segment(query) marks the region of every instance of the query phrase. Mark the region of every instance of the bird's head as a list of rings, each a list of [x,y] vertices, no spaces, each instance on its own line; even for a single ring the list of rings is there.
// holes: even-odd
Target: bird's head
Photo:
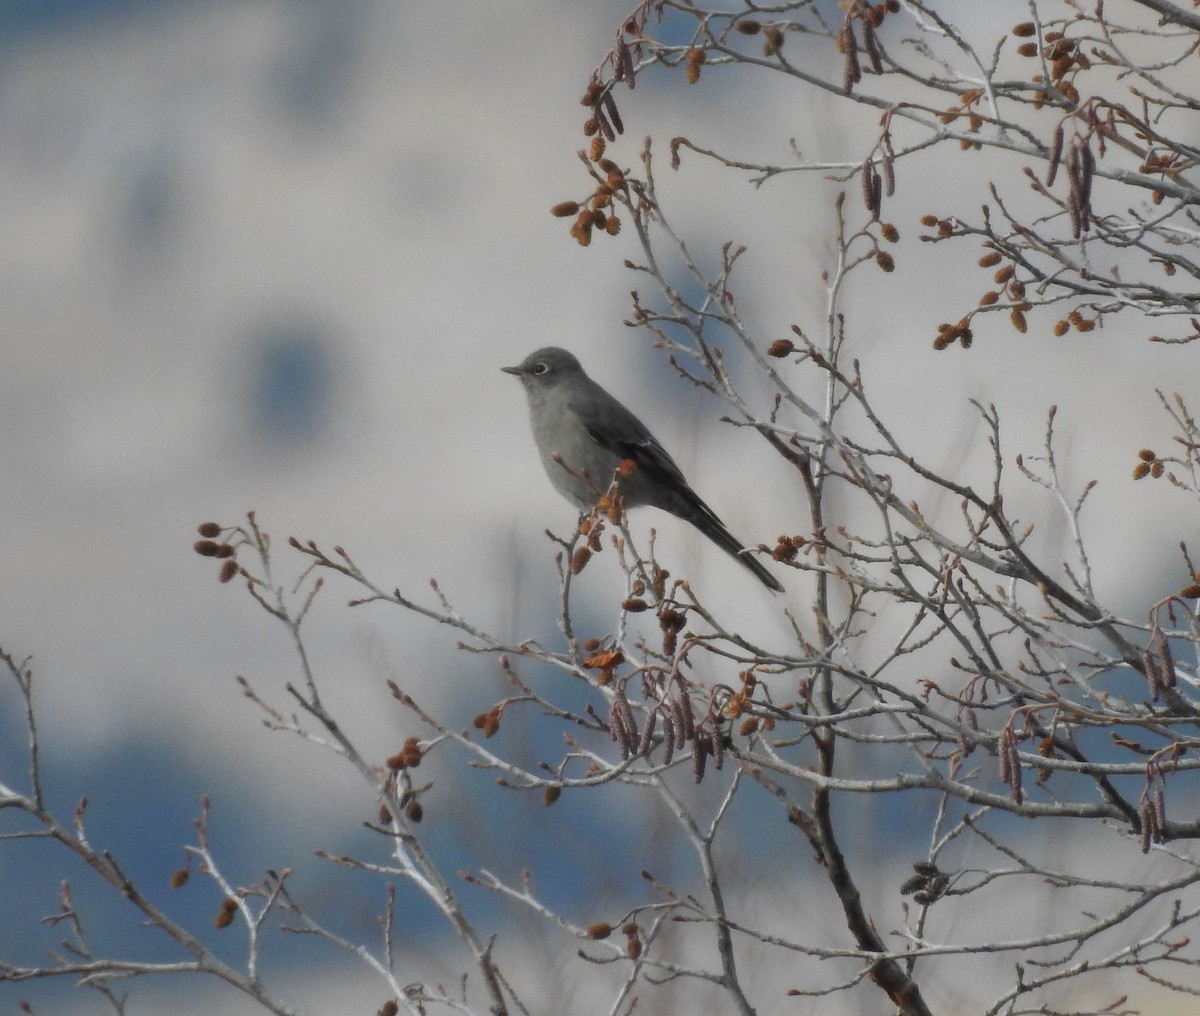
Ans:
[[[544,347],[530,354],[519,365],[500,368],[505,372],[516,376],[527,389],[548,389],[556,386],[575,376],[582,374],[582,367],[574,355],[566,350],[556,347]]]

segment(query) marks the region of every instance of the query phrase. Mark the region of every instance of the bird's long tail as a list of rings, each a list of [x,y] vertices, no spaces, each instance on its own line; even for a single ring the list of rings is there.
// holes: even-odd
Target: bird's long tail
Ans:
[[[745,545],[735,538],[716,514],[703,503],[699,503],[690,514],[681,516],[691,523],[718,546],[735,558],[768,588],[774,592],[782,592],[784,587],[755,557],[746,552]]]

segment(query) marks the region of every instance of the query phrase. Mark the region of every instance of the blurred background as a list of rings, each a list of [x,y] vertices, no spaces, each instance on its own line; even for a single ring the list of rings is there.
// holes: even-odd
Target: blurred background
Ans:
[[[167,891],[204,793],[213,797],[213,847],[234,883],[291,865],[308,903],[366,937],[382,900],[373,882],[349,911],[312,851],[363,849],[375,805],[354,776],[314,746],[266,731],[233,680],[238,673],[283,710],[296,656],[282,628],[191,550],[198,522],[238,523],[253,508],[281,554],[276,580],[289,585],[303,567],[285,549],[288,535],[344,547],[378,584],[429,603],[432,576],[463,615],[502,638],[556,640],[554,550],[542,530],[570,531],[575,516],[540,473],[518,384],[498,371],[542,344],[565,344],[650,424],[712,506],[751,544],[804,528],[796,492],[766,447],[717,421],[724,409],[680,381],[643,335],[623,325],[638,279],[621,262],[638,254],[629,233],[579,248],[549,206],[591,193],[575,151],[584,144],[579,96],[630,5],[589,0],[156,0],[29,0],[0,6],[0,526],[0,646],[18,659],[31,654],[48,789],[64,816],[86,794],[92,843],[112,850],[173,914],[205,924],[219,902],[210,884]],[[986,284],[969,258],[949,267],[915,241],[921,214],[978,208],[984,192],[979,165],[961,159],[961,174],[913,159],[890,213],[903,235],[897,274],[854,280],[855,342],[897,431],[950,470],[984,446],[968,398],[996,401],[1010,427],[1008,453],[1038,451],[1048,404],[1059,403],[1068,481],[1102,480],[1094,522],[1100,587],[1131,613],[1177,582],[1172,570],[1185,504],[1128,483],[1136,450],[1169,431],[1151,391],[1177,374],[1177,354],[1113,329],[1070,340],[980,326],[971,354],[932,352],[937,322],[956,318]],[[791,176],[759,190],[686,156],[684,174],[666,170],[667,140],[681,133],[744,157],[788,161],[787,137],[816,159],[860,161],[877,117],[834,119],[834,107],[763,77],[706,74],[696,87],[660,73],[619,97],[628,131],[609,155],[635,167],[644,135],[654,135],[667,204],[707,266],[724,240],[748,243],[738,306],[765,343],[795,323],[819,335],[825,310],[820,272],[831,267],[830,203],[839,186],[820,175]],[[345,610],[356,589],[331,583],[308,624],[314,663],[331,707],[366,749],[385,758],[418,729],[385,695],[387,678],[463,726],[504,693],[496,663],[456,652],[454,633],[378,605]],[[532,836],[479,780],[447,799],[442,848],[465,867],[489,861],[489,849],[541,865],[553,895],[585,865],[592,884],[627,876],[628,843],[652,839],[653,828],[613,830],[613,843],[567,865],[555,835],[570,835],[570,805],[549,838]],[[35,920],[57,909],[58,882],[74,869],[38,843],[4,842],[0,860],[0,956],[32,964],[64,934]],[[663,560],[712,587],[712,599],[761,636],[789,637],[753,579],[674,520],[635,516],[635,533],[657,526]],[[382,1002],[383,985],[324,975],[312,943],[282,938],[270,961],[305,987],[280,992],[313,1012]],[[106,894],[80,879],[76,899],[119,952],[174,956]],[[132,1011],[245,1012],[247,1004],[212,984],[146,983]],[[0,687],[0,782],[25,790],[25,742],[19,698],[10,680]],[[0,985],[0,1011],[25,998],[57,1013],[97,1011],[96,1002],[56,984]],[[581,603],[608,603],[620,579],[609,554],[585,572]],[[433,954],[442,932],[414,898],[407,949]],[[465,843],[471,829],[500,831],[502,844]],[[745,370],[747,396],[768,399]]]

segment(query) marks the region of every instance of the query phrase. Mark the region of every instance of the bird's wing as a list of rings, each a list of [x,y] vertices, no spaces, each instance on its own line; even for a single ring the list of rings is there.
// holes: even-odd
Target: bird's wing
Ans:
[[[639,419],[608,393],[597,387],[574,402],[572,408],[591,437],[601,447],[610,451],[623,460],[632,460],[647,476],[668,484],[672,487],[687,487],[686,480],[676,463]]]
[[[744,546],[733,536],[713,510],[691,489],[678,466],[640,420],[598,385],[576,394],[571,400],[570,409],[597,445],[623,460],[632,460],[653,488],[657,488],[659,496],[649,502],[689,522],[720,547],[734,557],[772,591],[779,592],[784,588],[756,559],[746,554]]]

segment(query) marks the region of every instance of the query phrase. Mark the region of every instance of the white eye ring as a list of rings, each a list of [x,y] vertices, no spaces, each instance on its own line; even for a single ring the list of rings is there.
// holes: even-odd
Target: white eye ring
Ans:
[[[532,369],[532,373],[538,376],[546,374],[549,370],[549,366],[543,362],[538,362]]]

